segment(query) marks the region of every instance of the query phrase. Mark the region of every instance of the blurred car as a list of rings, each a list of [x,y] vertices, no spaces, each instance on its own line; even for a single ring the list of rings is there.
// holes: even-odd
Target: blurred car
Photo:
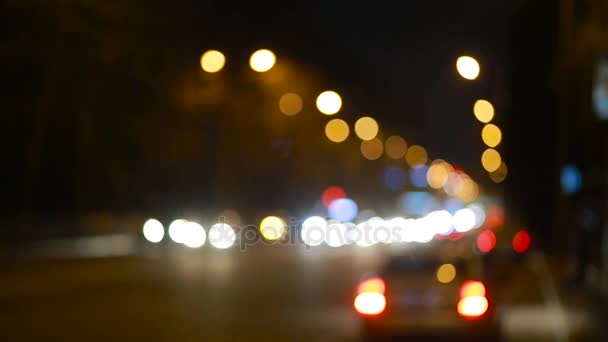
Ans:
[[[361,318],[362,332],[366,340],[403,338],[451,340],[487,340],[494,341],[502,339],[495,316],[495,304],[492,300],[492,292],[481,277],[481,260],[474,258],[463,258],[447,260],[432,256],[401,255],[391,257],[380,274],[364,278],[357,287],[353,307]]]

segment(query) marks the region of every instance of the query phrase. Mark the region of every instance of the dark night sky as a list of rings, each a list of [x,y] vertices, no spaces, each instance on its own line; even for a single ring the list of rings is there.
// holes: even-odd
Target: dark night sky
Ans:
[[[4,24],[8,43],[3,59],[9,67],[6,90],[10,94],[6,111],[15,113],[8,121],[14,128],[4,134],[13,147],[5,146],[7,159],[13,161],[6,172],[17,180],[7,188],[12,198],[26,198],[10,202],[5,208],[12,213],[25,208],[44,211],[49,208],[71,211],[104,208],[152,209],[183,201],[189,205],[217,199],[209,183],[199,180],[222,170],[208,165],[215,155],[203,152],[198,160],[188,164],[171,164],[152,170],[137,144],[140,136],[126,125],[130,122],[150,121],[149,126],[167,124],[164,134],[175,135],[171,128],[193,126],[186,120],[175,123],[167,113],[175,110],[174,104],[163,97],[166,88],[173,86],[196,66],[201,52],[212,48],[224,51],[228,58],[228,71],[237,74],[246,68],[248,56],[255,49],[267,47],[311,73],[317,89],[335,88],[344,96],[344,111],[339,115],[351,123],[364,112],[376,116],[385,134],[400,134],[410,142],[426,146],[433,158],[443,158],[460,165],[475,178],[485,178],[478,161],[483,147],[480,137],[481,126],[472,116],[472,104],[479,96],[493,100],[498,107],[497,122],[506,114],[500,108],[508,102],[509,35],[512,1],[475,1],[454,2],[434,1],[397,5],[390,2],[342,2],[308,1],[261,7],[256,2],[182,1],[170,6],[163,1],[103,2],[90,6],[73,1],[74,7],[54,8],[37,1],[5,4],[8,17]],[[37,111],[46,112],[41,104],[50,72],[48,65],[62,64],[58,69],[60,89],[48,96],[58,101],[49,110],[50,123],[43,139],[44,151],[30,195],[25,195],[30,173],[31,139]],[[462,54],[475,55],[482,64],[481,78],[473,83],[463,81],[454,70],[455,59]],[[213,136],[215,125],[222,124],[218,119],[200,123],[205,136]],[[95,162],[105,155],[96,146],[100,146],[119,167],[106,167]],[[282,186],[286,188],[298,182],[297,175],[281,172]],[[93,133],[73,136],[74,127],[92,127]],[[281,196],[268,198],[271,208],[280,205],[284,200]],[[48,51],[55,51],[60,61],[49,62]],[[202,187],[208,191],[202,197],[191,194]],[[76,195],[82,181],[87,195]],[[83,122],[85,112],[92,113],[92,122]],[[339,172],[329,177],[328,184],[339,178]],[[305,195],[308,203],[317,193]],[[117,129],[117,121],[127,129]],[[231,197],[217,200],[225,204]],[[252,194],[261,190],[251,186]]]

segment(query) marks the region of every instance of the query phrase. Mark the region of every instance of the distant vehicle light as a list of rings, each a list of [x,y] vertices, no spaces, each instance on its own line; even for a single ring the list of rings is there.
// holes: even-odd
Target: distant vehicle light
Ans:
[[[369,293],[377,293],[384,294],[386,289],[386,288],[384,280],[378,277],[375,277],[364,280],[358,287],[357,292],[359,294],[368,292]]]
[[[384,295],[379,293],[371,292],[360,293],[355,299],[354,304],[355,309],[361,314],[366,315],[377,315],[381,313],[385,310],[386,306],[386,299]]]
[[[523,253],[527,251],[530,247],[531,243],[531,237],[530,235],[527,231],[524,230],[517,232],[513,239],[513,248],[516,253]]]
[[[484,297],[486,294],[486,289],[484,284],[480,281],[474,281],[470,280],[470,281],[465,282],[462,286],[460,290],[460,298],[479,296]]]
[[[473,318],[478,317],[484,314],[488,309],[489,304],[487,299],[483,296],[469,296],[463,298],[459,301],[457,306],[457,310],[460,315],[464,317]]]
[[[161,222],[155,219],[150,219],[145,222],[142,230],[144,236],[147,241],[154,243],[158,243],[163,239],[164,235],[164,228]]]

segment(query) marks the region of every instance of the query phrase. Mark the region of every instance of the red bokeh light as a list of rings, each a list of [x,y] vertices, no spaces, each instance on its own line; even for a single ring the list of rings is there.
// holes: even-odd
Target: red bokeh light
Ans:
[[[464,237],[464,233],[460,232],[453,232],[447,236],[448,239],[452,241],[456,241]]]
[[[522,253],[526,251],[530,248],[531,242],[531,237],[530,235],[527,231],[523,230],[515,234],[514,238],[513,239],[513,248],[516,253]]]
[[[492,206],[494,207],[489,208],[487,212],[486,222],[485,220],[484,228],[493,229],[497,229],[501,228],[504,224],[504,211],[501,207],[497,206]]]
[[[325,207],[328,208],[331,203],[335,200],[337,199],[346,198],[346,194],[345,192],[341,187],[337,186],[331,186],[326,189],[325,190],[322,195],[322,202]]]
[[[496,245],[496,237],[493,231],[489,230],[485,230],[479,234],[477,238],[477,244],[478,250],[484,253],[487,253],[494,249]]]

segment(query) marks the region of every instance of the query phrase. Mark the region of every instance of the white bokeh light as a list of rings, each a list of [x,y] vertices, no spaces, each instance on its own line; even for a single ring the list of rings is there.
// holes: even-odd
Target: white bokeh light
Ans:
[[[183,240],[183,244],[191,248],[199,248],[205,244],[206,238],[206,233],[203,227],[199,224],[195,222],[187,222],[184,239]]]
[[[323,217],[317,216],[312,216],[303,221],[302,225],[301,234],[302,241],[306,244],[310,246],[318,246],[324,242],[325,236],[327,228],[327,221]]]
[[[187,234],[188,226],[188,221],[182,219],[178,219],[171,222],[168,229],[169,237],[176,243],[183,243],[185,238]]]
[[[161,222],[155,219],[149,219],[144,223],[142,231],[144,236],[146,240],[153,243],[157,243],[163,240],[164,234],[164,228]]]
[[[235,232],[231,226],[225,223],[218,223],[213,225],[210,229],[208,233],[208,239],[210,244],[214,247],[220,249],[226,249],[231,247],[234,245],[236,238]]]
[[[475,213],[472,209],[468,208],[458,210],[453,217],[453,226],[456,231],[461,232],[465,232],[470,230],[474,228],[477,222],[477,219]]]

